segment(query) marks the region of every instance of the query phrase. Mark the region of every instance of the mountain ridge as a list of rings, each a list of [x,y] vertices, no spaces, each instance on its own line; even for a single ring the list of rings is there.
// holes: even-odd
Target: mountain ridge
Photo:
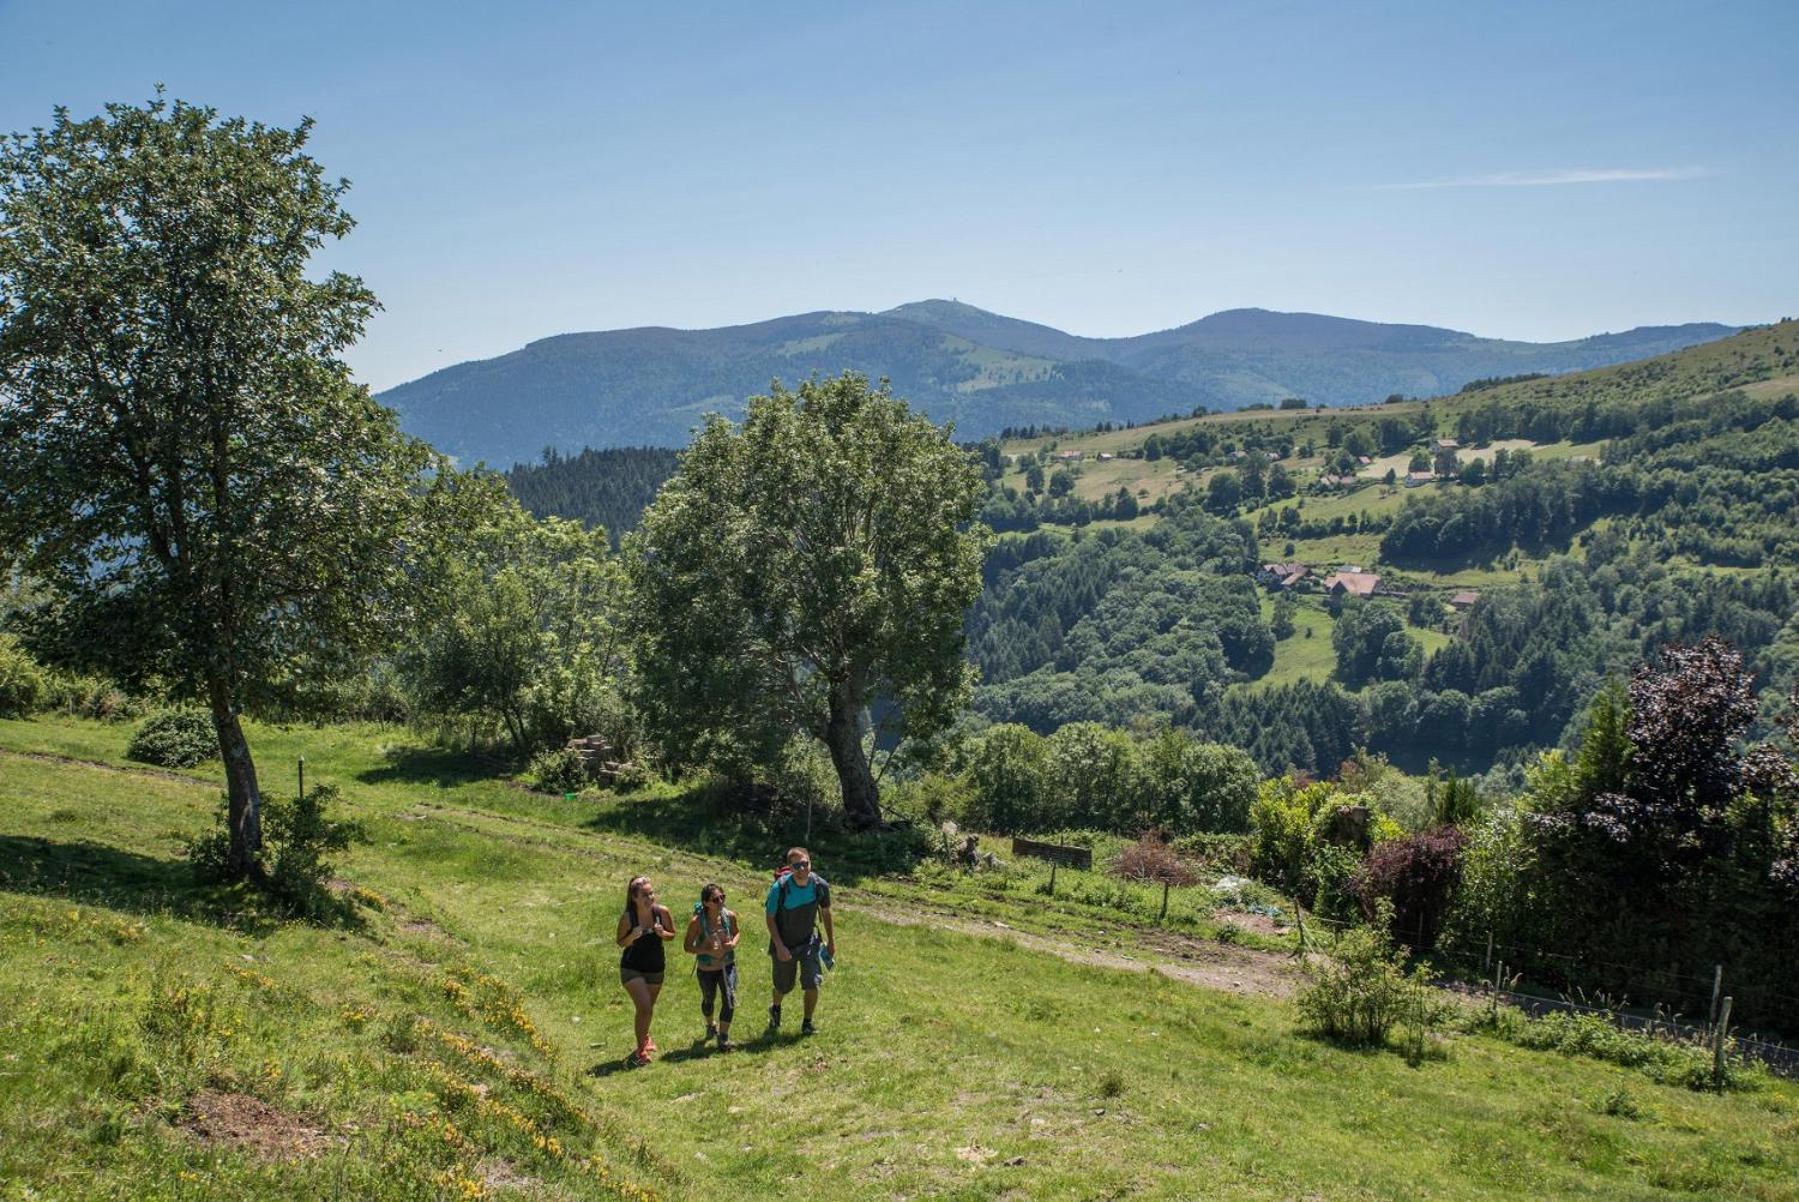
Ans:
[[[485,461],[497,466],[536,459],[543,450],[630,445],[682,446],[706,412],[737,416],[748,396],[767,391],[771,380],[795,381],[848,369],[891,380],[895,392],[966,437],[983,437],[1009,427],[1138,423],[1200,407],[1219,411],[1296,396],[1327,405],[1367,403],[1396,392],[1420,396],[1454,391],[1470,380],[1538,372],[1557,374],[1647,357],[1726,336],[1737,328],[1714,323],[1639,328],[1555,344],[1495,340],[1445,328],[1249,308],[1219,311],[1182,326],[1123,338],[1089,338],[936,297],[879,312],[821,310],[708,329],[649,326],[547,335],[503,355],[452,365],[382,392],[378,398],[400,412],[403,426],[463,462]]]

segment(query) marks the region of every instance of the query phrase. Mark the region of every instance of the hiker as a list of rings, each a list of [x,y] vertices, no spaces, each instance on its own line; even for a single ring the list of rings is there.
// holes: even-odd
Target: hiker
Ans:
[[[725,907],[725,892],[717,883],[708,883],[702,889],[684,938],[684,950],[697,956],[696,975],[700,985],[702,1014],[707,1021],[706,1039],[716,1038],[719,1052],[729,1052],[735,1048],[728,1034],[735,1010],[737,984],[735,949],[741,936],[737,914]],[[713,1021],[715,1002],[718,1006],[717,1021]]]
[[[813,874],[808,850],[796,846],[787,852],[788,867],[779,874],[766,895],[765,916],[771,940],[769,951],[773,961],[773,1001],[769,1009],[769,1031],[779,1030],[783,997],[792,990],[797,976],[803,992],[804,1012],[801,1034],[809,1035],[816,1032],[813,1019],[822,972],[821,950],[826,961],[833,961],[836,953],[830,887],[823,877]],[[821,947],[816,927],[822,917],[826,940]]]
[[[647,1064],[656,1049],[650,1030],[652,1015],[665,976],[665,954],[662,943],[675,937],[671,912],[657,902],[652,882],[645,876],[637,876],[628,883],[624,911],[619,918],[616,941],[623,950],[620,963],[621,982],[634,1003],[637,1047],[630,1059],[636,1065]]]

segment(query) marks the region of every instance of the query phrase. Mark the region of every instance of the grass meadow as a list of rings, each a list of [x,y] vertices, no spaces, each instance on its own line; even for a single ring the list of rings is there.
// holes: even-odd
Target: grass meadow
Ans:
[[[1396,1053],[1346,1051],[1304,1035],[1280,990],[1204,988],[1153,933],[1146,895],[1090,874],[1064,874],[1054,897],[1029,870],[970,880],[941,870],[877,871],[821,832],[811,850],[839,887],[839,966],[825,985],[818,1036],[763,1036],[769,967],[756,935],[743,943],[738,1054],[701,1049],[697,989],[678,952],[657,1014],[657,1062],[626,1070],[630,1020],[611,937],[627,877],[647,871],[680,915],[706,879],[724,883],[734,908],[752,914],[778,853],[671,788],[627,798],[541,798],[400,731],[368,727],[251,729],[266,788],[288,788],[300,754],[310,781],[337,784],[368,837],[343,859],[338,887],[357,900],[359,923],[336,930],[275,921],[242,893],[191,886],[180,849],[217,811],[217,768],[170,774],[125,765],[126,727],[52,719],[0,725],[0,1198],[760,1198],[803,1191],[843,1198],[1799,1198],[1799,1088],[1768,1080],[1721,1096],[1665,1087],[1629,1070],[1457,1033],[1414,1068]],[[1200,945],[1221,930],[1205,899],[1182,892],[1164,924]]]

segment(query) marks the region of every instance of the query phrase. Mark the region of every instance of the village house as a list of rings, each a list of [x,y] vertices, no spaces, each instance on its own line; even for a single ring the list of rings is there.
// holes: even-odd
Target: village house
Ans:
[[[1449,604],[1460,613],[1472,607],[1478,600],[1480,595],[1477,591],[1469,590],[1455,592],[1449,599]]]
[[[1257,582],[1267,587],[1283,590],[1290,590],[1310,576],[1310,569],[1305,564],[1295,562],[1263,564],[1256,575]]]
[[[1115,455],[1110,452],[1101,452],[1097,454],[1097,459],[1102,462],[1111,461],[1115,459]]]
[[[1082,461],[1084,457],[1084,452],[1080,450],[1067,450],[1058,452],[1055,457],[1060,461],[1067,463],[1074,463]]]
[[[1419,487],[1431,483],[1435,478],[1432,472],[1426,471],[1409,471],[1405,480],[1405,487],[1410,488]]]
[[[1326,592],[1335,596],[1351,596],[1365,598],[1372,596],[1379,585],[1380,578],[1378,574],[1356,570],[1341,569],[1324,578],[1323,585]]]

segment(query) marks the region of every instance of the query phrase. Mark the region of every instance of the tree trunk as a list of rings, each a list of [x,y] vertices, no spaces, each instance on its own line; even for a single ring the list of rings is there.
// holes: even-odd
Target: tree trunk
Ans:
[[[211,713],[219,740],[227,780],[229,844],[227,866],[232,879],[243,880],[259,875],[262,840],[260,822],[260,792],[252,756],[228,689],[221,683],[215,683],[210,690]]]
[[[851,826],[856,829],[870,829],[879,825],[878,791],[862,741],[861,715],[863,706],[848,687],[840,686],[832,690],[830,712],[825,731],[825,740],[840,780],[844,809]]]

